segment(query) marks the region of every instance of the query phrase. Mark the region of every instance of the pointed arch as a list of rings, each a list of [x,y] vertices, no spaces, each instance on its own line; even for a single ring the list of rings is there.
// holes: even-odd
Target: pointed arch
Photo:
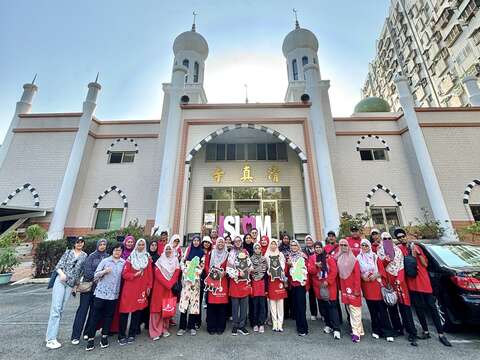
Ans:
[[[465,205],[469,204],[470,196],[472,191],[475,186],[480,185],[480,181],[479,179],[475,179],[467,185],[465,189],[464,194],[463,202]]]
[[[298,80],[298,68],[297,61],[298,60],[294,59],[292,61],[292,68],[293,76],[293,80]]]
[[[194,70],[193,81],[194,83],[198,83],[199,81],[199,71],[200,67],[198,62],[196,60],[194,63]]]
[[[9,201],[19,193],[25,189],[29,190],[33,197],[34,201],[34,207],[39,207],[40,204],[39,195],[36,189],[29,183],[26,183],[16,189],[11,193],[7,196],[7,197],[1,204],[1,206],[6,206]]]
[[[370,203],[373,196],[378,190],[382,190],[384,191],[396,202],[397,206],[401,207],[403,205],[402,204],[397,195],[393,192],[387,187],[382,185],[383,184],[377,184],[377,185],[373,187],[367,195],[366,197],[365,206],[368,207],[370,206]]]
[[[385,140],[377,135],[367,134],[369,135],[365,135],[361,136],[359,140],[357,140],[357,142],[356,151],[360,151],[360,145],[362,142],[363,141],[368,138],[373,138],[378,140],[382,143],[382,147],[387,151],[390,151],[390,148]]]
[[[125,137],[123,138],[118,138],[113,142],[112,142],[107,151],[107,154],[111,154],[109,153],[112,152],[115,145],[122,141],[128,142],[134,146],[134,149],[135,153],[138,153],[138,145],[135,140],[136,139],[130,138]]]
[[[121,189],[116,186],[110,186],[112,187],[106,189],[104,192],[99,195],[93,205],[93,208],[97,208],[99,206],[98,205],[103,198],[112,191],[114,191],[118,193],[122,199],[124,204],[124,208],[128,208],[128,201],[127,197],[123,192]]]
[[[293,142],[288,138],[277,131],[262,125],[252,124],[237,124],[225,126],[210,134],[202,140],[190,151],[186,157],[185,163],[189,165],[193,157],[200,149],[215,138],[225,133],[236,129],[245,128],[255,129],[269,134],[277,138],[281,141],[287,144],[293,151],[297,153],[302,163],[307,163],[307,156],[299,146]]]

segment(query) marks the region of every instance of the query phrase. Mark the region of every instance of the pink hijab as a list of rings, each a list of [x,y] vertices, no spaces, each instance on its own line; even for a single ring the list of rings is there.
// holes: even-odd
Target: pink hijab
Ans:
[[[356,261],[356,259],[346,239],[341,239],[339,242],[339,246],[340,250],[336,256],[338,271],[339,269],[339,275],[341,279],[346,279],[350,276],[353,271]],[[342,249],[345,249],[340,245],[345,244],[348,246],[346,251]]]
[[[126,261],[134,249],[136,244],[136,238],[131,235],[129,235],[125,237],[123,242],[123,246],[121,258],[125,259]],[[133,239],[133,245],[131,249],[128,249],[126,246],[127,241],[131,239],[132,241]]]

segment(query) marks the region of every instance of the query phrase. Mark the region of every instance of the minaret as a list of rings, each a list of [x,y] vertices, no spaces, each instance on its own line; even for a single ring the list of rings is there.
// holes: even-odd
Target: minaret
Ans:
[[[95,82],[88,83],[88,92],[85,100],[83,104],[83,111],[79,121],[78,128],[72,148],[60,191],[57,198],[48,232],[48,240],[54,240],[63,238],[65,225],[70,207],[72,198],[85,148],[88,138],[88,134],[93,117],[95,113],[97,97],[101,87],[98,83],[98,73]]]
[[[13,130],[18,127],[19,121],[19,115],[24,114],[30,113],[32,107],[32,103],[34,96],[38,89],[38,87],[34,83],[37,75],[36,74],[31,83],[24,84],[23,88],[24,90],[21,98],[19,102],[17,102],[14,114],[11,121],[10,125],[7,131],[3,142],[0,148],[0,168],[1,168],[6,157],[11,143],[13,138]]]
[[[323,214],[323,237],[330,230],[338,232],[340,223],[340,217],[339,213],[332,167],[331,154],[329,147],[329,138],[333,138],[333,123],[328,92],[330,84],[328,80],[321,80],[320,71],[317,58],[318,42],[314,34],[310,31],[300,27],[296,18],[295,29],[288,34],[283,43],[283,52],[287,60],[288,65],[297,64],[299,70],[301,70],[296,78],[293,66],[287,66],[289,73],[289,85],[285,101],[300,101],[301,94],[308,94],[311,104],[309,111],[309,124],[312,133],[314,153],[317,165],[316,169],[320,185]]]

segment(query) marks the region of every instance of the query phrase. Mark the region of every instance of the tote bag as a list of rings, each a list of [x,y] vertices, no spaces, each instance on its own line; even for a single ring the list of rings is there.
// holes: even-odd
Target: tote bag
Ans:
[[[164,298],[162,301],[162,318],[170,318],[175,316],[176,312],[177,298],[175,297],[170,297],[168,298]]]

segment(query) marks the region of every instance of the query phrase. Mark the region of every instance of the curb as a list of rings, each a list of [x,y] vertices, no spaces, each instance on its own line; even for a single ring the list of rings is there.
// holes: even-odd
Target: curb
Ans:
[[[25,279],[21,279],[10,284],[12,287],[12,285],[29,284],[48,284],[48,283],[50,279],[48,278],[23,278]]]

